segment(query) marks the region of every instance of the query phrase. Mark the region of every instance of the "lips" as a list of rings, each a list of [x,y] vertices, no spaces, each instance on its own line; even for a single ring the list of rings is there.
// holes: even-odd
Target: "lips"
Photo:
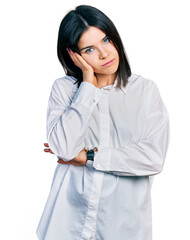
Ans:
[[[102,65],[103,66],[110,66],[114,61],[114,59],[112,59],[112,60]]]

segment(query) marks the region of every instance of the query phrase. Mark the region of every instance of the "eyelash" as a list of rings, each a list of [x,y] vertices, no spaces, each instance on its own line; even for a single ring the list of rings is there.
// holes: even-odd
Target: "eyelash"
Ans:
[[[107,37],[103,40],[104,43],[108,43],[112,41],[109,39],[111,38]],[[85,53],[90,53],[95,49],[92,48],[90,48],[86,50]],[[107,42],[107,40],[108,40],[108,41]],[[91,50],[92,50],[92,51],[91,52]]]
[[[103,42],[105,42],[106,43],[111,41],[109,37],[106,37]],[[107,40],[108,40],[108,41],[107,42]]]
[[[90,48],[86,50],[85,53],[91,53],[93,51],[88,51],[94,48]]]

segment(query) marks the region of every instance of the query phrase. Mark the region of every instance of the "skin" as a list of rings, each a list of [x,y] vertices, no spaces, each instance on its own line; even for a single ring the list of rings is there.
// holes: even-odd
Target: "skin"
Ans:
[[[95,27],[89,27],[82,35],[78,43],[78,46],[80,50],[81,55],[73,52],[68,48],[67,50],[71,58],[75,65],[81,69],[83,74],[83,81],[88,82],[92,84],[96,87],[101,88],[113,84],[116,78],[118,66],[119,66],[119,56],[117,51],[115,47],[111,41],[106,34],[99,29]],[[67,162],[65,162],[59,158],[58,163],[63,164],[72,164],[76,166],[82,166],[86,165],[87,159],[86,150],[84,149],[79,152],[77,157]],[[49,147],[49,146],[46,142],[43,146],[47,147],[43,150],[46,152],[53,153]],[[103,65],[111,61],[112,61],[108,67]]]

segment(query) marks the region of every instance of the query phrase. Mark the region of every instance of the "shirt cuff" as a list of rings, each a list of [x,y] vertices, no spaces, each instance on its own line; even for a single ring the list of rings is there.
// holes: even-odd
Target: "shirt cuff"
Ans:
[[[94,168],[93,167],[93,161],[91,160],[87,160],[86,165],[88,167]]]
[[[95,152],[93,165],[96,170],[105,171],[110,171],[110,166],[112,150],[111,148],[104,146],[99,146],[97,152]]]

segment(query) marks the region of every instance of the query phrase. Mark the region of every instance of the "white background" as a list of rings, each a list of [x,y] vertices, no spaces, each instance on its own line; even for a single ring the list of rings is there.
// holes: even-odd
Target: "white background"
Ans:
[[[153,80],[157,83],[164,101],[169,111],[171,124],[171,140],[164,170],[160,175],[156,176],[152,190],[153,214],[153,240],[190,239],[189,226],[190,203],[189,186],[190,180],[189,176],[190,160],[189,150],[190,120],[188,103],[190,103],[189,67],[190,47],[189,25],[190,19],[188,1],[182,0],[144,0],[106,1],[100,0],[92,1],[56,0],[52,1],[46,0],[19,0],[15,1],[7,0],[0,7],[0,100],[0,147],[0,195],[0,239],[5,240],[9,239],[20,240],[36,240],[35,231],[42,213],[49,191],[56,163],[56,157],[43,152],[43,142],[47,142],[45,128],[47,103],[52,84],[55,79],[64,75],[62,68],[57,59],[56,48],[58,28],[63,16],[77,5],[84,4],[89,4],[99,8],[112,19],[119,31],[125,46],[133,72]]]

